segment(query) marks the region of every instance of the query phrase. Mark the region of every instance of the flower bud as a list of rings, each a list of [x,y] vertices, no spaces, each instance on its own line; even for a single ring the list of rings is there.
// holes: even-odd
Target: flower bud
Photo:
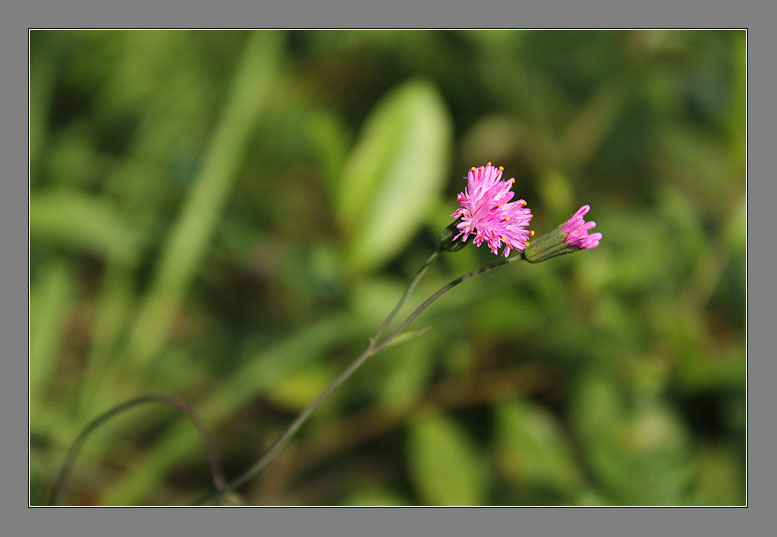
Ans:
[[[553,257],[585,249],[592,249],[598,246],[602,237],[602,233],[587,234],[596,225],[594,221],[586,222],[583,217],[591,208],[586,204],[578,210],[569,220],[552,231],[533,241],[523,252],[523,257],[532,264],[544,261]]]
[[[455,252],[465,247],[468,243],[463,240],[453,240],[456,238],[460,230],[456,227],[460,220],[456,220],[445,228],[439,235],[439,251]]]

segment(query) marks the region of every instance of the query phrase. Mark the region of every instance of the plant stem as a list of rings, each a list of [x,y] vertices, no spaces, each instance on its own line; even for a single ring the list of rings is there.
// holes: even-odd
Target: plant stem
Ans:
[[[109,419],[128,409],[141,404],[150,403],[161,403],[169,405],[184,413],[192,422],[200,434],[207,452],[213,478],[214,486],[218,489],[224,488],[226,481],[220,463],[219,458],[212,441],[203,424],[191,407],[183,401],[173,397],[162,395],[146,395],[131,399],[108,410],[89,423],[78,436],[71,446],[61,469],[57,480],[52,490],[49,500],[49,505],[56,505],[74,466],[78,452],[90,434]]]
[[[476,276],[516,260],[523,259],[523,255],[513,257],[481,268],[463,275],[447,284],[428,298],[419,306],[392,332],[381,343],[376,345],[378,337],[385,329],[404,303],[422,275],[434,259],[439,255],[439,251],[433,254],[421,268],[410,283],[406,292],[370,341],[370,345],[313,401],[299,414],[286,430],[254,464],[242,474],[222,487],[203,496],[195,501],[192,505],[200,505],[211,501],[228,492],[236,489],[249,481],[266,466],[289,441],[304,423],[310,415],[323,401],[352,375],[368,358],[386,348],[415,318],[444,293],[463,282]]]
[[[487,265],[469,273],[463,275],[444,286],[428,298],[411,313],[383,342],[375,348],[375,352],[378,352],[384,348],[408,326],[413,320],[439,297],[451,289],[463,282],[476,276],[517,260],[524,259],[522,254],[493,264]]]
[[[359,367],[371,356],[377,352],[371,344],[367,349],[358,356],[322,393],[299,414],[286,430],[252,466],[237,478],[220,488],[195,501],[193,505],[198,505],[206,503],[218,497],[227,492],[234,490],[247,482],[260,472],[289,441],[318,406],[349,377]]]
[[[414,289],[418,282],[431,264],[440,255],[441,251],[439,248],[426,261],[419,269],[409,284],[403,295],[391,313],[386,318],[371,340],[372,345],[376,344],[381,335],[402,307]]]
[[[447,379],[430,387],[426,393],[402,405],[388,409],[380,404],[344,418],[336,427],[318,431],[296,445],[277,455],[274,466],[266,468],[263,479],[264,490],[258,495],[268,497],[294,482],[299,476],[313,468],[319,467],[329,459],[401,426],[419,416],[432,412],[445,412],[452,409],[498,401],[518,394],[525,395],[536,391],[549,380],[532,366],[520,365],[497,370],[479,372],[472,376]],[[276,482],[267,484],[272,478]],[[272,470],[276,475],[270,476]]]
[[[357,369],[371,356],[383,349],[387,343],[399,334],[393,334],[377,348],[376,345],[380,337],[402,307],[427,269],[442,252],[439,248],[422,265],[411,280],[402,296],[394,308],[388,315],[376,332],[370,339],[368,347],[312,402],[299,414],[286,430],[252,466],[237,478],[226,485],[210,493],[195,501],[194,505],[205,503],[227,492],[235,489],[243,485],[259,472],[288,442],[307,419],[311,413]]]

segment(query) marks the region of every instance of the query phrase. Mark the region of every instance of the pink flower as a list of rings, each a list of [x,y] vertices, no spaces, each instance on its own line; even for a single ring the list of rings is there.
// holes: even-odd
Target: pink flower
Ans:
[[[597,247],[602,237],[602,233],[594,233],[589,235],[588,231],[596,226],[595,222],[586,222],[583,217],[590,210],[590,206],[586,205],[578,210],[569,220],[552,231],[536,239],[529,248],[525,249],[522,253],[523,258],[531,263],[538,263],[557,256]]]
[[[584,205],[561,227],[559,231],[566,234],[564,241],[571,249],[576,250],[591,249],[597,247],[602,237],[602,233],[594,233],[589,236],[588,231],[595,227],[596,223],[592,221],[586,222],[583,217],[590,210],[590,206]]]
[[[496,256],[504,242],[505,247],[502,255],[507,258],[512,250],[521,251],[529,245],[528,239],[535,233],[526,229],[532,216],[524,200],[511,201],[515,194],[511,189],[515,179],[501,182],[503,167],[493,167],[490,162],[486,166],[472,167],[467,175],[468,185],[457,197],[461,207],[449,216],[461,219],[456,227],[460,230],[453,240],[461,236],[464,243],[471,233],[476,235],[472,242],[478,247],[485,241]]]

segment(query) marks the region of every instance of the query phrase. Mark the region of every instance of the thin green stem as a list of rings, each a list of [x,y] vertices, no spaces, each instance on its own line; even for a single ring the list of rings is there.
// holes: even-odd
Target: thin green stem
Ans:
[[[409,325],[413,320],[439,297],[451,289],[463,282],[476,276],[517,260],[524,259],[522,254],[519,256],[515,256],[502,261],[485,266],[464,275],[448,283],[428,298],[420,305],[379,345],[373,349],[377,352],[383,349]]]
[[[370,345],[313,401],[299,414],[286,430],[251,467],[238,477],[224,486],[196,500],[192,505],[199,505],[207,503],[230,491],[235,490],[249,481],[265,467],[290,440],[318,406],[362,365],[368,358],[376,353],[376,348]]]
[[[52,490],[49,500],[49,505],[57,505],[60,496],[65,486],[74,466],[78,452],[90,434],[108,420],[124,411],[141,404],[150,403],[162,403],[177,409],[186,415],[198,430],[201,436],[207,452],[213,478],[214,486],[218,489],[223,488],[226,483],[217,452],[210,436],[199,418],[191,407],[183,401],[173,397],[162,395],[146,395],[131,399],[108,410],[89,423],[78,436],[71,446],[61,469],[57,480]]]
[[[380,337],[402,307],[427,269],[441,253],[441,249],[439,249],[433,253],[419,269],[409,284],[401,298],[393,310],[386,318],[371,340],[372,345],[376,344]]]
[[[519,259],[523,259],[523,255],[513,257],[481,268],[466,274],[452,281],[440,289],[428,298],[419,306],[379,344],[375,345],[379,336],[399,310],[428,266],[440,254],[436,251],[419,270],[398,304],[381,326],[376,334],[370,341],[370,345],[314,400],[299,414],[286,430],[254,464],[242,474],[222,487],[199,498],[192,505],[199,505],[207,503],[230,491],[234,490],[249,481],[266,466],[289,441],[318,406],[353,374],[368,358],[384,349],[422,312],[440,296],[461,283],[478,275]]]
[[[422,265],[411,280],[401,298],[372,337],[368,346],[326,389],[299,414],[286,430],[251,467],[237,478],[226,485],[200,498],[193,503],[196,505],[203,504],[243,485],[255,476],[289,441],[317,407],[364,363],[371,356],[385,347],[386,341],[377,349],[376,345],[380,337],[405,303],[427,269],[442,252],[439,248]],[[393,339],[398,333],[389,337]]]

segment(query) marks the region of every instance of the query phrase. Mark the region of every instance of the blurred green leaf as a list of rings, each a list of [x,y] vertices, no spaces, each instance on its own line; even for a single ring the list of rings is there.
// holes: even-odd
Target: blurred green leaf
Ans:
[[[486,500],[486,475],[480,452],[464,430],[454,421],[442,415],[436,415],[420,420],[410,426],[407,449],[408,460],[411,477],[424,503],[428,505],[482,505]]]
[[[32,410],[36,411],[43,396],[42,390],[48,380],[55,375],[63,336],[66,330],[67,314],[72,301],[74,276],[68,262],[60,260],[46,265],[30,293],[30,398]]]
[[[30,235],[31,241],[51,246],[69,249],[81,254],[87,253],[122,263],[131,264],[137,262],[140,252],[140,237],[135,229],[119,215],[114,207],[107,199],[69,190],[55,191],[31,195],[30,204]]]
[[[171,320],[185,293],[212,234],[240,162],[247,147],[248,137],[266,103],[282,57],[282,36],[276,32],[257,32],[249,39],[234,77],[232,88],[199,173],[168,236],[156,266],[154,279],[139,311],[127,348],[127,363],[140,368],[150,360],[163,343]]]
[[[438,202],[447,172],[446,160],[451,144],[451,122],[444,104],[436,89],[426,81],[410,81],[393,90],[378,103],[367,119],[354,149],[347,159],[338,188],[336,215],[346,237],[349,264],[356,270],[372,269],[390,259],[413,235]]]
[[[657,397],[639,397],[627,408],[623,394],[605,376],[591,376],[582,382],[573,399],[573,426],[583,442],[589,463],[595,475],[605,486],[605,493],[619,504],[636,505],[684,505],[690,503],[689,486],[693,471],[690,458],[688,434],[675,412]]]
[[[411,341],[421,336],[430,329],[433,327],[427,326],[422,328],[414,330],[406,331],[399,335],[394,338],[385,348],[387,349],[400,344]]]
[[[517,400],[502,403],[495,406],[496,428],[495,446],[501,467],[513,480],[518,488],[535,485],[552,487],[560,496],[569,498],[579,483],[580,477],[569,440],[555,418],[547,410],[525,401]],[[526,494],[524,503],[532,503],[531,496]]]
[[[332,201],[336,200],[336,189],[347,155],[349,140],[345,124],[338,116],[322,111],[318,111],[309,115],[307,127],[312,144],[314,155],[322,169],[325,182],[332,194]]]

